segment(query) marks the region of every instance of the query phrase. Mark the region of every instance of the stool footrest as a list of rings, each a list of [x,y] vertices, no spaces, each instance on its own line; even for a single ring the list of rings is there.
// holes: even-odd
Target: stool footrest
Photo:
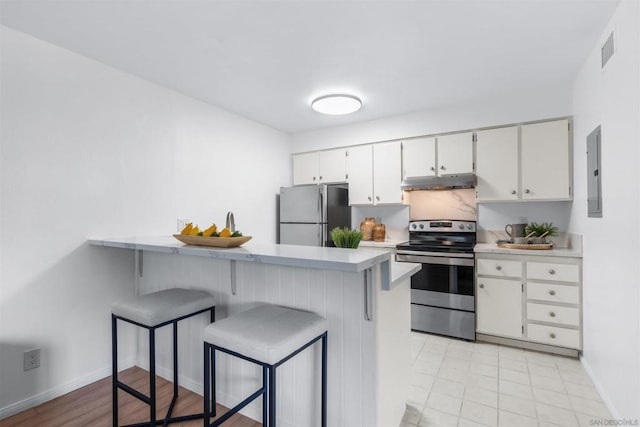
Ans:
[[[247,405],[257,398],[261,395],[265,394],[266,390],[264,387],[262,387],[240,403],[229,410],[229,411],[222,415],[211,424],[211,427],[216,427],[223,423],[229,418],[237,413]]]
[[[204,413],[194,414],[163,419],[161,420],[157,420],[155,424],[158,425],[165,425],[178,422],[182,422],[192,420],[200,419],[204,418]],[[129,424],[121,427],[149,427],[149,421],[144,422],[133,424]]]
[[[128,385],[122,382],[118,381],[116,381],[116,386],[120,389],[126,392],[149,405],[151,401],[150,397],[147,396],[134,389]]]

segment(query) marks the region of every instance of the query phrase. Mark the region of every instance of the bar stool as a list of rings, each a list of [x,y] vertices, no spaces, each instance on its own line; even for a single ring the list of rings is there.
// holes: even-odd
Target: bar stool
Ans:
[[[207,326],[204,331],[204,425],[208,427],[217,427],[252,401],[263,395],[263,427],[276,427],[276,368],[319,340],[322,339],[321,426],[326,427],[327,423],[327,333],[326,320],[317,314],[274,305],[263,305],[229,317]],[[210,425],[210,418],[216,414],[210,411],[212,403],[215,412],[216,399],[215,380],[215,351],[220,351],[262,366],[262,387],[219,418]]]
[[[113,426],[118,427],[118,389],[121,389],[150,406],[150,421],[135,425],[143,425],[154,426],[161,423],[165,426],[170,423],[188,420],[203,418],[203,413],[177,417],[170,417],[178,396],[178,332],[177,323],[182,320],[210,310],[210,321],[215,323],[215,299],[208,293],[203,291],[174,288],[137,296],[126,300],[114,302],[112,306],[112,364]],[[146,396],[128,385],[118,380],[117,351],[117,320],[124,321],[149,330],[149,356],[150,394]],[[156,420],[155,360],[155,330],[169,324],[173,324],[173,397],[165,418],[161,420]]]

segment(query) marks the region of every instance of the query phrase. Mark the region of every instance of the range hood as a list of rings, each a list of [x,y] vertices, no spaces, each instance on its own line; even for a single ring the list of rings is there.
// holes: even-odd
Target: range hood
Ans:
[[[475,174],[468,173],[470,174],[464,174],[448,176],[443,176],[413,177],[405,179],[401,184],[401,188],[406,191],[419,190],[441,190],[461,188],[474,188],[477,182],[477,178]]]

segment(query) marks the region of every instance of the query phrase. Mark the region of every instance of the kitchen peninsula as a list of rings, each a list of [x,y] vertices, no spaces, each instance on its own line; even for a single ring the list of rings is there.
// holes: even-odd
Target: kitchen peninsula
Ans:
[[[242,247],[229,249],[182,245],[171,236],[90,240],[89,244],[100,247],[132,250],[136,263],[136,274],[131,280],[132,289],[141,294],[173,287],[195,288],[210,291],[217,299],[216,318],[220,319],[262,303],[277,304],[312,311],[328,319],[328,425],[339,427],[374,426],[383,427],[400,424],[409,392],[410,358],[410,277],[420,269],[420,265],[394,262],[389,252],[268,244],[248,243]],[[285,426],[315,426],[319,421],[319,346],[303,352],[292,363],[281,366],[278,423]],[[254,365],[221,355],[219,361],[218,401],[229,408],[259,388],[262,372]],[[181,384],[202,394],[202,331],[208,320],[201,316],[184,322],[188,330],[180,344]],[[171,353],[161,343],[170,340],[168,329],[159,333],[157,349],[160,375],[171,378]],[[260,399],[246,408],[244,414],[261,421]],[[138,364],[145,368],[146,339],[137,339]]]

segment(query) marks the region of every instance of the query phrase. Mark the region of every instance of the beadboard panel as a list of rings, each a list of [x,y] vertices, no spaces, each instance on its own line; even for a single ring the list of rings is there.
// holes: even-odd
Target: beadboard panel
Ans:
[[[367,427],[376,425],[375,394],[376,363],[375,358],[375,312],[373,321],[364,321],[364,287],[363,274],[243,262],[233,262],[200,257],[144,252],[143,273],[139,280],[139,290],[141,294],[174,287],[208,290],[217,298],[216,319],[221,319],[264,302],[308,310],[324,316],[328,321],[328,425],[339,427]],[[320,426],[320,409],[321,347],[318,343],[277,369],[277,415],[279,425],[302,427]],[[231,407],[259,388],[262,380],[261,369],[254,365],[223,354],[217,354],[217,395],[219,403]],[[179,326],[179,359],[180,381],[195,392],[202,393],[202,368],[203,364],[202,331],[209,322],[208,315],[204,314],[181,322]],[[171,376],[171,327],[157,331],[156,353],[159,375]],[[138,365],[147,368],[148,343],[147,334],[141,331],[138,335]],[[260,421],[262,400],[258,399],[243,410],[244,414]],[[232,295],[231,268],[235,268],[236,294]],[[379,275],[375,274],[373,289],[380,289]],[[372,293],[372,307],[376,307],[377,291]]]

